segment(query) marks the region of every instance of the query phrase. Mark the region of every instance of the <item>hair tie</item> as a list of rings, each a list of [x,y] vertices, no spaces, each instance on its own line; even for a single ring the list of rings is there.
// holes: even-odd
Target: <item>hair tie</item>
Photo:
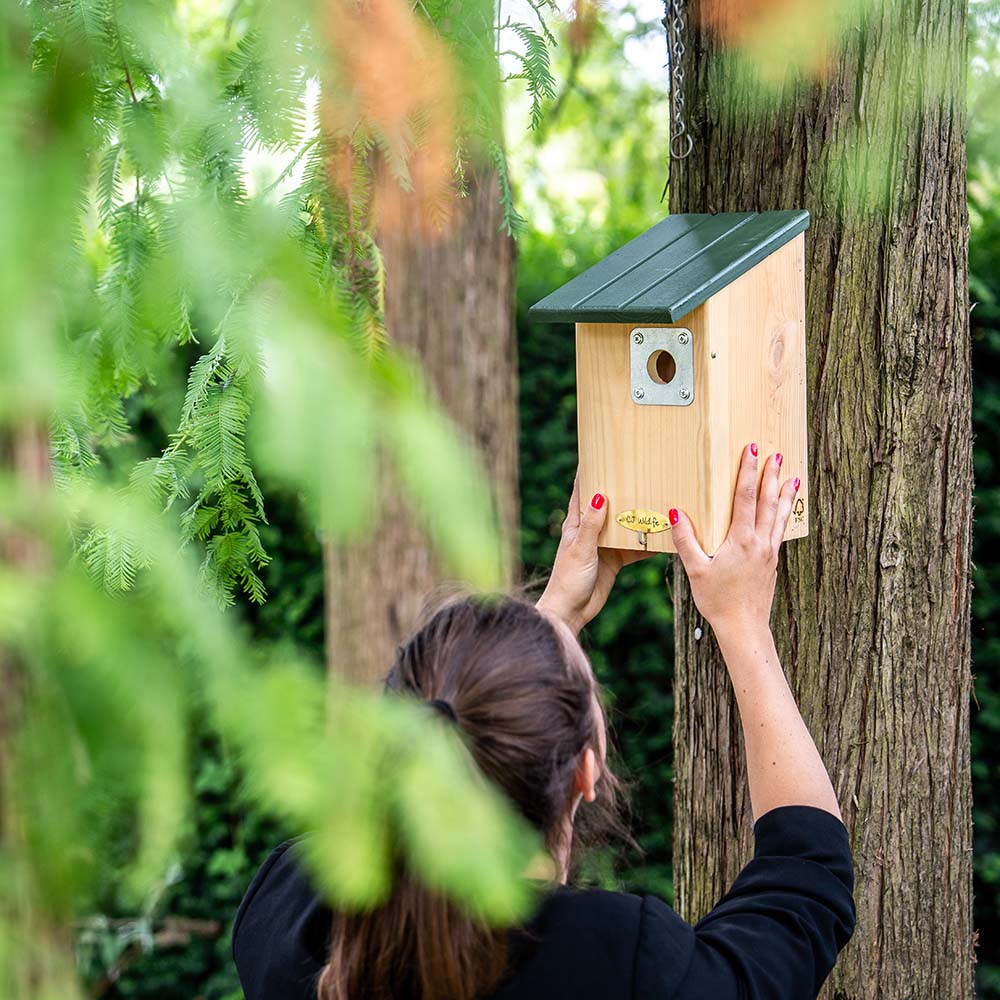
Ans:
[[[458,719],[455,711],[453,707],[447,700],[439,699],[428,699],[426,704],[441,715],[446,718],[454,725],[458,725]]]

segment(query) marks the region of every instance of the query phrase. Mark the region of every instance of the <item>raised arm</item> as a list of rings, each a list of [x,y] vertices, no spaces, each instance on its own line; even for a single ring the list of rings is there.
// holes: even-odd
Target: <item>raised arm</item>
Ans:
[[[550,579],[536,606],[558,616],[576,633],[588,624],[603,608],[621,567],[647,557],[647,553],[598,547],[597,540],[607,516],[606,497],[596,492],[582,512],[577,476],[570,499],[567,514],[562,526],[561,538]]]
[[[791,805],[815,806],[841,818],[832,784],[814,742],[801,717],[781,667],[769,623],[776,578],[777,559],[799,480],[788,480],[780,485],[781,458],[773,455],[765,461],[759,492],[757,447],[750,445],[743,452],[733,507],[733,520],[728,536],[712,558],[700,548],[687,515],[674,509],[670,513],[674,540],[688,576],[696,605],[715,633],[733,685],[743,727],[751,802],[755,820],[776,807]]]

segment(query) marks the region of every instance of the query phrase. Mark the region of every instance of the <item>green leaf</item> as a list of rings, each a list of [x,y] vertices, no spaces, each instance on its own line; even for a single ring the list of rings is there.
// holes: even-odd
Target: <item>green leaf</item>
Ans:
[[[122,190],[120,170],[121,161],[124,150],[120,143],[112,143],[104,152],[100,160],[97,181],[97,207],[102,218],[106,220],[111,217],[122,199]]]
[[[526,23],[520,22],[510,25],[524,45],[524,54],[517,54],[523,71],[516,76],[526,82],[531,99],[530,128],[535,129],[540,127],[543,117],[543,106],[546,101],[554,98],[556,94],[556,84],[550,68],[549,43],[536,30]]]

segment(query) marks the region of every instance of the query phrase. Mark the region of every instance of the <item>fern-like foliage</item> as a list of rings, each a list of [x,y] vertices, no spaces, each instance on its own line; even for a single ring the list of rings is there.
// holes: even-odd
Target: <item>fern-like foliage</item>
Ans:
[[[246,148],[293,149],[304,141],[308,122],[305,105],[302,99],[307,75],[301,54],[306,42],[304,38],[294,35],[269,44],[260,30],[250,30],[242,37],[225,61],[221,72],[222,82],[229,97],[237,108],[243,143]]]
[[[93,577],[102,583],[109,593],[122,593],[131,589],[135,584],[138,572],[150,565],[149,556],[137,535],[113,528],[90,531],[79,548],[78,555]]]
[[[260,375],[260,359],[252,350],[238,349],[223,329],[212,348],[192,366],[178,430],[164,457],[168,460],[162,496],[168,505],[188,492],[188,483],[196,483],[194,500],[181,516],[181,529],[187,540],[207,543],[201,576],[223,604],[233,604],[237,587],[254,602],[263,602],[266,591],[258,572],[270,561],[261,543],[258,525],[266,520],[263,497],[246,454],[245,433],[252,406],[255,381]]]
[[[378,356],[386,342],[385,317],[385,269],[381,253],[371,233],[373,186],[369,157],[381,145],[378,137],[359,127],[352,136],[337,139],[315,140],[306,153],[301,183],[283,198],[283,209],[291,219],[294,233],[304,248],[315,278],[332,296],[353,321],[350,325],[352,339],[359,352],[366,357]],[[335,164],[336,182],[330,183],[331,163]]]
[[[260,338],[242,304],[266,285],[279,230],[303,275],[346,322],[337,330],[363,362],[377,361],[386,351],[385,266],[376,239],[375,166],[404,192],[414,187],[414,158],[441,136],[431,108],[417,108],[389,130],[377,116],[366,116],[362,96],[353,111],[324,116],[318,80],[329,70],[329,53],[305,9],[249,5],[228,22],[216,54],[190,79],[150,60],[165,56],[162,41],[174,30],[167,7],[145,6],[139,15],[116,0],[53,0],[39,16],[32,43],[36,65],[55,69],[58,37],[74,39],[94,73],[92,172],[79,246],[90,277],[66,334],[77,382],[73,412],[60,413],[51,437],[56,480],[64,485],[100,475],[133,446],[139,414],[155,417],[169,442],[162,452],[134,463],[125,492],[177,519],[183,541],[202,550],[202,579],[223,603],[266,597],[260,573],[268,560],[258,532],[267,512],[245,442],[262,370]],[[497,23],[493,0],[424,0],[413,9],[452,51],[461,87],[461,124],[455,143],[453,184],[415,194],[422,216],[444,225],[455,193],[463,194],[468,164],[489,162],[498,174],[505,230],[515,235],[525,223],[517,211],[501,140],[498,55],[501,34],[517,41],[517,73],[531,94],[531,125],[536,128],[554,89],[549,53],[556,41],[546,22],[551,0],[529,0],[536,21]],[[133,588],[148,557],[133,537],[80,525],[80,560],[112,592]],[[272,182],[260,188],[247,165],[256,156],[281,166]],[[179,359],[184,359],[186,388],[180,411],[170,392]],[[225,247],[226,259],[213,259],[207,247]]]
[[[529,24],[522,22],[515,22],[509,26],[523,44],[523,51],[511,53],[519,61],[521,68],[519,73],[511,74],[510,79],[522,79],[525,83],[531,98],[530,123],[531,128],[536,129],[542,124],[544,104],[555,97],[556,91],[555,81],[550,68],[549,39],[553,40],[550,32],[546,37]]]
[[[507,162],[505,153],[496,141],[490,143],[488,148],[491,160],[497,171],[501,202],[503,213],[503,226],[508,235],[514,236],[523,231],[527,224],[525,218],[515,209],[513,194],[507,169]]]
[[[372,160],[395,157],[396,186],[427,165],[412,158],[425,126],[410,106],[400,122],[376,118],[330,69],[329,52],[345,46],[329,11],[368,12],[381,5],[354,3],[163,3],[146,0],[23,0],[0,5],[4,55],[0,69],[0,134],[7,157],[1,170],[5,331],[0,354],[4,560],[0,577],[4,685],[18,694],[4,732],[4,825],[18,832],[3,842],[0,924],[0,980],[4,997],[77,997],[88,992],[74,966],[74,917],[103,899],[128,910],[156,898],[187,824],[190,735],[205,717],[237,758],[249,793],[269,815],[359,850],[317,853],[313,870],[341,904],[361,910],[377,906],[391,889],[395,832],[421,879],[498,926],[518,923],[527,913],[522,871],[535,850],[534,839],[477,786],[460,755],[414,710],[339,688],[326,716],[321,675],[293,650],[253,650],[198,591],[198,581],[224,603],[264,600],[263,498],[251,460],[307,500],[307,509],[332,540],[371,526],[380,447],[395,465],[441,556],[456,573],[485,588],[500,582],[498,536],[483,479],[441,415],[432,413],[419,375],[383,346],[384,268],[373,235]],[[463,839],[436,853],[424,850],[448,832],[434,819],[461,811],[471,819]],[[302,88],[321,76],[329,89],[323,115],[308,107]],[[363,794],[333,801],[328,778],[339,767]],[[39,422],[47,416],[57,496],[47,487]],[[266,182],[271,170],[283,175],[280,196]]]

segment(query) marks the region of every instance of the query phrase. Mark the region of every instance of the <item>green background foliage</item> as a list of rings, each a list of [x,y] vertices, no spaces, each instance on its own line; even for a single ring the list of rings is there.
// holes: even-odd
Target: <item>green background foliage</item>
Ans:
[[[532,324],[525,313],[534,301],[659,218],[667,127],[662,92],[655,83],[620,72],[624,37],[659,37],[659,24],[634,21],[626,8],[622,20],[605,22],[582,60],[561,47],[553,62],[557,83],[574,76],[573,88],[558,92],[538,132],[513,146],[511,157],[519,188],[519,208],[529,221],[519,240],[518,309],[522,485],[522,558],[528,580],[544,574],[551,564],[574,472],[576,437],[572,330],[565,326]],[[972,707],[976,894],[975,919],[979,934],[978,996],[1000,997],[1000,762],[1000,454],[1000,64],[996,14],[990,5],[974,4],[969,145],[977,499],[973,638],[977,696]],[[671,895],[671,793],[672,639],[669,595],[664,591],[667,562],[658,558],[625,570],[608,607],[587,632],[585,643],[610,697],[619,752],[632,783],[635,830],[644,854],[626,853],[590,872],[604,882]],[[223,745],[204,737],[193,756],[198,801],[179,877],[161,899],[158,911],[210,918],[223,925],[221,936],[135,958],[107,996],[178,999],[199,995],[209,1000],[239,995],[225,932],[244,887],[270,846],[285,834],[240,797],[238,772]],[[261,530],[272,561],[262,572],[271,597],[246,615],[253,634],[322,651],[322,573],[320,548],[294,499],[268,490],[271,522]],[[573,172],[572,194],[551,178]]]
[[[163,4],[150,0],[39,0],[0,7],[0,140],[18,154],[0,168],[0,276],[9,332],[0,341],[0,676],[5,697],[0,727],[0,995],[38,999],[79,995],[68,930],[79,930],[79,957],[97,996],[126,986],[118,974],[131,958],[195,935],[194,973],[185,982],[156,967],[154,996],[175,988],[190,997],[212,976],[196,953],[225,954],[223,931],[266,822],[313,833],[302,849],[319,888],[343,905],[369,905],[385,897],[400,858],[437,888],[504,924],[527,912],[529,889],[520,875],[537,847],[536,837],[493,790],[476,781],[453,735],[410,704],[330,683],[314,648],[293,641],[288,613],[272,635],[254,627],[252,608],[265,600],[267,503],[258,483],[296,497],[296,537],[352,538],[371,516],[376,450],[408,493],[439,556],[455,575],[487,589],[503,578],[499,537],[483,470],[430,399],[420,372],[380,337],[382,272],[365,208],[376,161],[387,161],[386,192],[419,184],[407,172],[422,129],[431,132],[447,95],[432,87],[393,106],[371,100],[375,83],[327,25],[328,5],[299,0],[287,3]],[[488,4],[441,7],[490,82],[441,133],[437,194],[462,179],[453,144],[496,143],[499,75]],[[399,46],[395,68],[434,81],[448,42],[403,8],[406,25],[427,47]],[[194,914],[227,908],[219,927],[168,908],[185,889]],[[320,124],[318,93],[354,115]],[[230,831],[218,838],[204,806],[218,801]],[[173,859],[219,843],[204,869]],[[350,165],[335,184],[328,175],[331,162]]]
[[[157,67],[165,42],[141,20],[153,7],[136,3],[122,44],[109,16],[115,5],[96,1],[64,7],[91,15],[70,27],[95,43],[115,69],[96,95],[103,129],[87,238],[80,249],[88,269],[75,292],[77,359],[87,383],[82,409],[62,414],[54,439],[64,480],[92,480],[98,467],[132,475],[132,490],[166,503],[175,492],[189,514],[178,525],[199,553],[203,576],[232,608],[233,643],[287,657],[318,688],[323,681],[323,584],[317,495],[337,488],[335,470],[308,468],[290,436],[260,439],[265,460],[259,470],[242,444],[257,386],[254,362],[224,337],[232,314],[196,282],[190,299],[172,293],[191,277],[172,268],[169,243],[178,223],[165,181],[179,129],[188,155],[179,174],[197,205],[209,182],[237,217],[244,247],[248,225],[268,226],[283,211],[310,275],[342,273],[348,248],[364,292],[346,301],[335,286],[325,302],[284,312],[311,358],[316,330],[339,309],[352,329],[368,330],[362,354],[381,346],[378,260],[374,244],[350,249],[320,231],[344,232],[343,205],[330,202],[300,100],[304,84],[263,41],[287,38],[288,24],[266,21],[225,45],[211,24],[188,29],[206,68],[221,75],[220,100],[236,117],[198,107],[231,129],[196,133],[159,93]],[[573,344],[570,328],[529,323],[527,306],[661,217],[668,129],[664,83],[627,69],[626,44],[662,45],[662,27],[625,4],[608,11],[584,50],[542,44],[546,29],[535,21],[510,25],[523,44],[509,71],[513,82],[526,75],[524,94],[509,100],[510,166],[520,218],[509,205],[508,226],[520,230],[517,305],[521,401],[522,561],[529,580],[548,571],[572,482],[576,449]],[[151,742],[140,732],[116,752],[168,752],[186,772],[192,790],[174,863],[140,902],[122,889],[119,874],[137,853],[135,827],[120,817],[104,841],[116,845],[98,864],[92,917],[81,926],[79,958],[96,995],[112,998],[224,1000],[241,996],[229,953],[228,929],[244,888],[271,847],[298,829],[295,815],[261,807],[242,746],[212,721],[211,697],[200,691],[183,746]],[[975,811],[976,924],[980,933],[979,996],[1000,999],[1000,688],[1000,216],[1000,65],[996,3],[974,3],[969,144],[977,499],[975,550],[973,756]],[[588,878],[671,897],[671,808],[672,626],[664,557],[625,569],[607,610],[590,627],[584,641],[609,695],[618,751],[633,785],[634,827],[642,852],[623,849],[592,860]],[[235,166],[240,124],[302,166],[278,205],[256,214],[254,193],[239,188]],[[0,223],[4,243],[31,229],[65,233],[66,179],[42,175],[4,201],[36,206],[21,230],[19,210]],[[144,562],[133,538],[107,529],[82,538],[84,562],[114,590],[128,590]],[[490,55],[467,48],[466,80],[480,95],[469,132],[501,166],[505,161],[494,134],[499,99],[489,91]],[[287,429],[316,416],[295,406],[296,389],[312,404],[320,387],[306,383],[271,401]],[[11,413],[57,393],[43,364],[29,400],[13,386],[1,405]],[[37,249],[30,249],[4,276],[9,291],[35,265]],[[163,307],[163,287],[171,287],[169,331],[146,322]],[[435,476],[450,450],[430,420]],[[162,934],[171,916],[198,922],[169,941]],[[420,416],[420,401],[394,399],[392,404]],[[116,44],[125,46],[134,74],[127,80]],[[226,274],[230,286],[246,276],[246,261]],[[341,451],[344,441],[318,440],[314,448]],[[316,370],[348,389],[344,373]],[[143,351],[123,352],[128,330]],[[71,152],[83,140],[69,131],[64,140]],[[268,171],[257,192],[281,180]],[[262,264],[286,276],[287,261]],[[122,761],[105,761],[116,781]],[[435,17],[455,5],[430,4]],[[61,197],[41,199],[46,184]]]

